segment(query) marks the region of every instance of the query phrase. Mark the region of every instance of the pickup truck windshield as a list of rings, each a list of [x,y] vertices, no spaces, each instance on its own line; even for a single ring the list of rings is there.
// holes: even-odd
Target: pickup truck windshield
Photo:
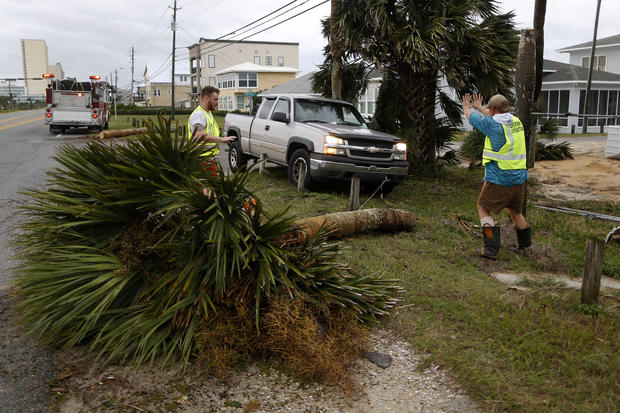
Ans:
[[[309,122],[326,123],[355,126],[363,128],[368,128],[362,117],[353,105],[342,103],[319,100],[303,99],[296,99],[294,104],[295,110],[295,122]]]

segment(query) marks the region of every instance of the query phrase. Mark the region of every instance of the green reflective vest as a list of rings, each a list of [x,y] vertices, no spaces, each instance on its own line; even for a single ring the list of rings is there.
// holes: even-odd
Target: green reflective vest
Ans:
[[[212,136],[219,137],[219,128],[217,124],[214,119],[214,117],[210,111],[208,112],[199,105],[192,113],[192,115],[197,111],[202,111],[205,115],[207,119],[207,124],[205,127],[205,132]],[[219,148],[217,142],[211,142],[207,143],[202,143],[205,148],[205,152],[201,156],[213,156],[219,154]],[[190,124],[191,114],[188,118],[188,123],[189,139],[192,139],[193,135],[192,130]]]
[[[485,136],[485,142],[483,152],[482,164],[485,165],[491,161],[496,161],[500,170],[508,170],[527,169],[525,134],[522,122],[517,117],[513,116],[513,122],[509,125],[501,124],[506,140],[505,144],[498,151],[494,151],[489,137]]]

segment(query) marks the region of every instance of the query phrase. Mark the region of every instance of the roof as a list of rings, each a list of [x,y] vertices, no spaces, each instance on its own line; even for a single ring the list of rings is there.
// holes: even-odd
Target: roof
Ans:
[[[230,44],[234,44],[238,43],[243,44],[265,44],[282,45],[286,45],[299,46],[299,42],[285,42],[263,41],[259,41],[237,40],[213,39],[209,39],[201,37],[198,42],[188,47],[188,48],[192,48],[198,46],[202,43],[213,43]]]
[[[259,65],[249,62],[245,62],[239,64],[228,67],[215,73],[216,75],[228,73],[239,72],[281,73],[296,73],[302,70],[291,67],[281,66],[271,66]]]
[[[321,95],[319,93],[315,93],[312,89],[312,76],[318,72],[314,71],[306,74],[295,79],[277,86],[271,89],[266,90],[258,95],[263,96],[270,94],[280,94],[284,93],[293,94],[307,94],[317,96]],[[369,79],[382,79],[384,73],[380,70],[375,68],[368,75]]]
[[[589,68],[579,66],[555,61],[544,59],[543,66],[543,82],[580,81],[587,81]],[[605,72],[597,70],[592,70],[592,81],[609,82],[620,82],[620,74]]]
[[[315,94],[312,90],[311,84],[312,76],[317,72],[310,72],[290,81],[274,87],[270,89],[266,90],[259,94],[261,96],[272,94],[281,94],[285,93],[292,94]]]
[[[600,39],[597,39],[596,43],[596,47],[603,47],[616,46],[614,45],[620,46],[620,34],[612,36]],[[557,52],[564,53],[577,50],[586,49],[590,49],[592,46],[592,41],[581,43],[576,45],[570,46],[563,48],[557,50]]]

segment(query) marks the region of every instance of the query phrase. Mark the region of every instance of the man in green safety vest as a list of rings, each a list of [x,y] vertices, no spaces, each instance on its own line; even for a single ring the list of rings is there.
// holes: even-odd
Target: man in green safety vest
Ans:
[[[219,150],[218,143],[229,143],[235,140],[237,136],[232,136],[220,137],[219,128],[215,120],[212,112],[217,110],[219,99],[219,90],[212,86],[204,86],[201,91],[201,103],[192,113],[188,119],[188,124],[189,138],[197,141],[203,143],[205,149],[203,154],[208,160],[205,165],[210,172],[218,170],[212,158],[219,154]]]
[[[522,212],[527,177],[525,136],[522,121],[509,113],[510,105],[506,97],[498,94],[490,98],[486,106],[482,105],[482,95],[464,94],[462,104],[465,116],[473,127],[485,134],[482,162],[485,167],[484,184],[479,197],[477,207],[482,227],[484,246],[480,253],[483,258],[497,259],[500,247],[500,227],[496,225],[491,215],[500,213],[503,209],[507,208],[516,231],[519,249],[523,250],[532,245],[531,228],[527,223]]]

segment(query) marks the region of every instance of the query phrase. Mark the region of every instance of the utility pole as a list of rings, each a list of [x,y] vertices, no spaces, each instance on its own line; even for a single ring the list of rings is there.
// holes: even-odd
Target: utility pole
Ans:
[[[177,4],[176,0],[174,0],[173,16],[173,20],[171,25],[172,35],[172,78],[171,85],[172,83],[171,100],[172,98],[171,107],[171,119],[174,120],[175,118],[175,52],[176,30],[176,20]]]
[[[133,105],[134,103],[133,93],[134,77],[134,47],[132,44],[131,53],[131,83],[130,100],[130,104]]]
[[[588,74],[586,91],[584,99],[585,99],[584,106],[584,116],[583,120],[582,133],[587,133],[587,124],[588,120],[587,116],[589,111],[589,98],[591,87],[592,74],[595,54],[595,50],[597,37],[597,33],[599,17],[601,2],[601,0],[597,0],[597,5],[593,37],[591,54],[590,58],[590,62]]]
[[[117,97],[118,91],[117,87],[118,83],[118,69],[115,69],[115,83],[114,90],[115,88],[114,99],[114,118],[116,121],[117,117]]]

